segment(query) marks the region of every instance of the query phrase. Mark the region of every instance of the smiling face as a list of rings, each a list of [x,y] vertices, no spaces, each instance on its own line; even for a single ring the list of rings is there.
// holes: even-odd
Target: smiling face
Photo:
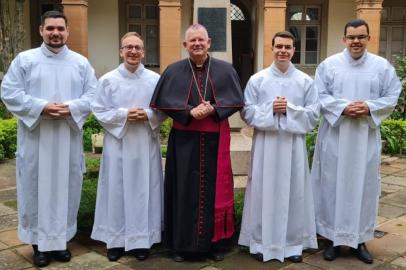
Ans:
[[[64,19],[62,18],[49,18],[45,19],[44,24],[40,26],[40,34],[43,39],[44,43],[49,47],[54,49],[58,49],[62,47],[66,44],[67,39],[69,35],[68,27],[67,27]]]
[[[208,38],[207,32],[203,29],[198,29],[196,30],[189,30],[186,34],[185,40],[183,43],[184,49],[185,47],[188,52],[190,57],[194,62],[198,62],[201,60],[206,58],[207,56],[208,51],[211,45],[211,40],[212,39]]]
[[[368,43],[370,39],[367,29],[365,25],[362,25],[358,27],[351,27],[351,26],[346,29],[346,34],[343,38],[343,41],[346,47],[352,58],[357,59],[361,57],[364,53],[367,47]]]
[[[122,45],[120,51],[120,56],[123,58],[124,64],[129,71],[134,72],[138,67],[144,57],[144,46],[143,42],[139,37],[135,36],[128,36],[122,40]]]
[[[280,37],[276,37],[272,48],[273,58],[276,65],[280,68],[283,66],[285,67],[289,65],[290,61],[293,56],[295,49],[293,44],[293,40],[290,38]]]

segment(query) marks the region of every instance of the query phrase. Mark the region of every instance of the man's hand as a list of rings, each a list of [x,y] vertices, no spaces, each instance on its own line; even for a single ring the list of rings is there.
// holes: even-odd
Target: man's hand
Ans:
[[[128,110],[128,114],[127,118],[129,122],[141,122],[149,120],[147,114],[144,109],[140,108],[131,108]]]
[[[53,119],[65,119],[66,117],[71,115],[69,107],[69,105],[63,103],[57,102],[48,102],[43,109],[42,114],[49,117]]]
[[[351,117],[356,118],[364,117],[369,115],[369,108],[366,102],[362,101],[353,101],[355,102],[351,102],[343,111],[344,115]]]
[[[210,115],[214,113],[215,109],[214,108],[210,103],[209,101],[202,101],[202,103],[201,103],[190,111],[190,113],[192,116],[194,118],[198,120],[204,119],[205,118]]]
[[[273,112],[276,113],[286,113],[287,103],[286,98],[284,97],[277,96],[275,100],[273,102]]]

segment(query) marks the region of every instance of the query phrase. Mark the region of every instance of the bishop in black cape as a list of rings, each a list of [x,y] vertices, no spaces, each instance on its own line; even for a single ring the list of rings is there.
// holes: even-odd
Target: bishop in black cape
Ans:
[[[175,252],[205,252],[210,250],[212,244],[224,239],[231,238],[234,232],[234,208],[233,185],[230,156],[230,132],[227,118],[243,107],[243,94],[237,73],[229,63],[208,56],[202,67],[198,67],[189,59],[182,60],[171,65],[164,71],[158,83],[151,102],[151,107],[161,110],[173,119],[173,126],[169,137],[165,173],[164,202],[164,243]],[[215,110],[214,114],[198,121],[190,115],[190,111],[201,103],[203,99],[209,101]]]

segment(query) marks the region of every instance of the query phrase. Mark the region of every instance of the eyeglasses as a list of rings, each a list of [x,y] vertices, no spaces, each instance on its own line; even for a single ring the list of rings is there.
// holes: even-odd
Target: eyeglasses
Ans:
[[[273,46],[277,49],[281,49],[286,48],[284,49],[289,50],[293,48],[291,45],[287,45],[277,44]]]
[[[139,52],[143,50],[143,47],[137,45],[133,46],[135,45],[125,45],[127,46],[122,46],[121,49],[126,49],[124,50],[129,51],[136,50],[134,51]]]
[[[360,40],[359,41],[367,39],[370,36],[368,35],[362,35],[354,36],[350,35],[345,37],[347,40],[354,41],[356,39]]]

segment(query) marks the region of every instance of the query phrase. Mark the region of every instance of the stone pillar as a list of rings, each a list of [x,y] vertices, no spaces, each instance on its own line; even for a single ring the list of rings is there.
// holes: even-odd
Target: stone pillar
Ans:
[[[70,49],[83,55],[87,57],[88,55],[88,0],[61,0],[64,7],[64,12],[68,20],[68,25],[70,30],[68,39],[67,44]]]
[[[379,54],[379,47],[380,29],[381,13],[383,0],[356,0],[356,12],[357,18],[367,21],[369,26],[369,30],[371,37],[370,41],[368,45],[368,51],[375,54]]]
[[[181,41],[183,40],[181,37],[181,0],[159,0],[160,16],[160,72],[162,73],[168,65],[172,63],[181,59],[181,47],[182,49]]]
[[[286,30],[286,14],[287,0],[264,0],[264,55],[263,64],[264,68],[269,66],[273,62],[272,53],[272,39],[275,33]]]

